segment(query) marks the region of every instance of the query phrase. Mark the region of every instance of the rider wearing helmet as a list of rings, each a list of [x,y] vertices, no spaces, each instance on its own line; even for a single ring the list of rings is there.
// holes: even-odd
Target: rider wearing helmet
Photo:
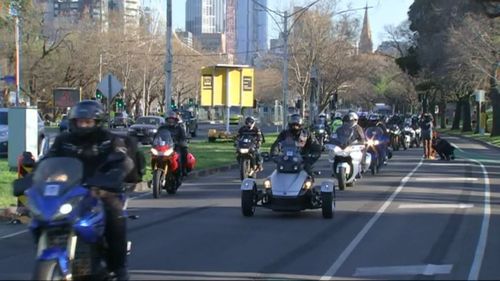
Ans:
[[[48,153],[40,161],[52,157],[74,157],[82,161],[84,168],[84,181],[99,173],[106,175],[113,173],[111,177],[118,177],[117,182],[127,181],[136,166],[133,159],[128,155],[133,148],[129,149],[122,137],[114,135],[103,127],[105,116],[104,110],[100,103],[90,100],[80,102],[74,106],[69,114],[69,132],[64,132],[57,136]],[[124,202],[122,198],[124,184],[116,184],[116,186],[106,188],[108,192],[102,199],[106,214],[105,237],[108,247],[107,262],[108,270],[114,273],[118,280],[128,280],[128,273],[126,259],[127,252],[126,221],[123,215]],[[114,160],[120,161],[107,162],[111,155]],[[113,163],[108,165],[103,168],[102,163]]]
[[[265,141],[264,136],[259,128],[257,127],[256,122],[254,117],[250,116],[249,116],[245,118],[245,125],[241,127],[238,131],[237,137],[235,138],[239,139],[242,135],[248,135],[252,136],[256,146],[256,150],[255,155],[258,166],[257,170],[262,172],[263,168],[263,163],[262,158],[260,154],[260,147]]]
[[[343,120],[344,124],[343,126],[347,126],[353,129],[354,130],[353,141],[358,141],[364,143],[366,139],[364,133],[363,128],[359,125],[358,124],[358,116],[355,112],[351,112],[344,116]]]
[[[310,177],[313,177],[312,166],[320,157],[322,148],[307,130],[303,129],[303,121],[302,117],[298,114],[294,114],[290,116],[288,124],[288,128],[282,131],[279,135],[276,140],[273,144],[270,152],[271,156],[278,155],[279,151],[279,144],[286,139],[290,138],[298,142],[301,147],[301,153],[304,159],[304,169]]]
[[[158,131],[165,129],[169,131],[171,135],[175,145],[175,150],[181,155],[180,160],[181,172],[183,176],[187,176],[187,171],[186,167],[188,151],[186,132],[184,128],[181,126],[178,114],[174,111],[168,111],[165,118],[165,124],[159,127]]]

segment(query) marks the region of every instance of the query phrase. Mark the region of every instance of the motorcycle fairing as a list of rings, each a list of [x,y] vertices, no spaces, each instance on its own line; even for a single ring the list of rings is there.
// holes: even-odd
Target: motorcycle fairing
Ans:
[[[273,196],[279,196],[294,197],[298,196],[304,184],[308,177],[308,174],[303,170],[298,173],[279,173],[275,170],[270,176],[272,192]]]

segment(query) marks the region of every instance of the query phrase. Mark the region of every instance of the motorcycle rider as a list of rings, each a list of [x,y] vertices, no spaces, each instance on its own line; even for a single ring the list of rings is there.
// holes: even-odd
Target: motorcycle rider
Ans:
[[[181,167],[180,171],[182,176],[187,176],[186,162],[187,164],[188,149],[186,133],[185,129],[181,126],[180,121],[178,115],[175,111],[168,111],[165,119],[166,123],[162,125],[158,128],[158,131],[167,129],[170,133],[175,145],[175,149],[180,155],[180,167]]]
[[[303,128],[303,121],[302,117],[298,114],[292,114],[289,119],[288,128],[282,131],[279,135],[276,140],[271,147],[270,153],[271,157],[278,155],[280,150],[279,144],[286,139],[290,138],[299,143],[301,150],[300,152],[304,159],[304,169],[311,178],[313,178],[313,174],[312,167],[314,163],[318,160],[321,155],[321,148],[317,141],[308,131]]]
[[[69,132],[65,132],[57,136],[49,151],[40,161],[52,157],[72,157],[80,159],[84,166],[84,180],[88,180],[98,173],[102,173],[114,179],[118,178],[118,182],[127,182],[140,181],[133,173],[136,168],[133,159],[128,155],[126,143],[121,137],[114,135],[103,127],[105,116],[104,110],[100,103],[90,100],[80,102],[73,107],[69,115]],[[104,205],[106,217],[105,234],[104,234],[108,247],[107,262],[108,270],[114,273],[117,280],[129,280],[126,258],[127,254],[126,219],[123,215],[124,202],[123,197],[123,184],[112,189],[108,187],[101,199]],[[103,172],[101,164],[106,162],[111,155],[115,160],[120,159],[109,166]]]
[[[354,112],[350,112],[344,116],[343,119],[343,124],[338,130],[345,128],[345,127],[354,129],[353,130],[353,137],[352,141],[356,141],[363,144],[366,143],[366,139],[363,128],[359,125],[358,124],[358,115]],[[366,153],[367,153],[366,149],[364,149],[361,164],[362,162],[363,171],[367,168],[364,163],[366,162]],[[361,177],[360,173],[355,177],[360,178],[362,178]]]
[[[260,154],[260,147],[265,141],[264,136],[261,131],[257,126],[255,121],[255,117],[249,116],[245,118],[245,125],[242,126],[238,131],[238,133],[236,137],[238,140],[241,136],[246,135],[250,135],[255,143],[256,147],[255,155],[258,167],[257,166],[257,171],[263,171],[263,162],[262,158]]]

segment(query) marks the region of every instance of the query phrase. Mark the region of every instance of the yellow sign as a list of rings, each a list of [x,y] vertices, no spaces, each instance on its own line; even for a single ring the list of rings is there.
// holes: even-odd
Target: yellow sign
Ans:
[[[254,93],[254,69],[248,66],[238,65],[214,65],[216,66],[205,67],[201,69],[201,106],[230,106],[253,107]]]

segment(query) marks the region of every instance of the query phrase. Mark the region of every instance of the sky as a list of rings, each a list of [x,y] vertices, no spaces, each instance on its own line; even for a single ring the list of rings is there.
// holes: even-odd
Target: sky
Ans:
[[[410,6],[414,0],[340,0],[339,11],[344,10],[350,6],[352,8],[362,8],[366,5],[373,8],[369,9],[369,19],[371,27],[373,44],[375,48],[386,39],[384,26],[391,25],[396,26],[407,19],[407,13]],[[174,29],[185,29],[185,0],[172,0],[173,18],[173,25]],[[283,11],[288,8],[295,5],[299,6],[301,5],[305,6],[314,0],[268,0],[268,7],[274,10]],[[140,0],[146,5],[153,6],[161,12],[161,15],[164,19],[166,12],[166,0]],[[269,18],[268,23],[268,40],[278,37],[279,30],[274,21]],[[364,14],[364,10],[355,11],[361,21]]]

